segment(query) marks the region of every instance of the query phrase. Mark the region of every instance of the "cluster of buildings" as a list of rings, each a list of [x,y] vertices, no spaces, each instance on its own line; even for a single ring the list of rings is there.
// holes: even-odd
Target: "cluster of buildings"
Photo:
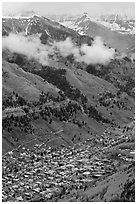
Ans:
[[[96,185],[96,181],[101,180],[105,177],[114,173],[118,171],[119,167],[119,161],[114,157],[108,156],[107,152],[116,145],[123,143],[127,144],[133,137],[132,127],[131,130],[127,130],[126,134],[121,134],[114,137],[111,131],[107,130],[98,138],[94,138],[88,139],[84,142],[77,143],[73,146],[65,147],[59,147],[54,150],[48,146],[44,143],[40,144],[35,144],[33,149],[29,149],[23,145],[16,149],[12,151],[5,154],[2,159],[2,185],[3,183],[2,190],[3,202],[26,201],[58,201],[64,196],[71,195],[69,194],[73,191],[76,196],[79,189],[80,190],[84,191],[88,188]],[[130,162],[134,161],[134,153],[133,149],[129,149],[130,153],[130,157],[126,156],[127,155],[118,154],[119,159],[121,159],[125,162]]]
[[[106,155],[102,153],[100,147],[95,146],[90,140],[85,141],[87,142],[77,144],[77,147],[63,148],[53,152],[51,147],[46,147],[46,144],[35,145],[33,150],[28,149],[24,147],[21,147],[20,150],[12,151],[7,154],[3,157],[3,201],[33,201],[34,198],[36,198],[40,201],[41,200],[46,201],[55,197],[57,199],[66,194],[75,189],[82,189],[84,190],[90,186],[94,185],[95,180],[102,178],[108,174],[110,174],[117,170],[112,160],[107,159]]]

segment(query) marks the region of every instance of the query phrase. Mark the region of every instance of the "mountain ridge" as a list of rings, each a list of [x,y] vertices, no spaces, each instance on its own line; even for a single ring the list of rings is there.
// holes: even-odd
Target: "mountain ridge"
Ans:
[[[130,44],[134,45],[134,30],[133,33],[131,28],[131,32],[130,33],[130,29],[128,26],[130,22],[127,21],[127,26],[123,19],[123,25],[122,22],[119,20],[116,20],[116,18],[114,23],[114,19],[112,23],[109,19],[107,20],[103,20],[97,19],[97,20],[91,17],[86,14],[85,14],[81,16],[72,21],[71,20],[69,21],[64,20],[64,21],[60,23],[75,30],[81,34],[85,34],[93,37],[97,36],[101,36],[104,41],[110,46],[115,48],[121,52],[123,52],[127,53],[129,48],[132,45]],[[121,24],[119,26],[117,23],[117,21]],[[122,25],[125,26],[126,26],[126,28],[123,28]],[[134,24],[133,26],[132,28],[134,28]],[[57,21],[60,22],[60,20]],[[127,31],[126,30],[127,27]],[[125,35],[124,33],[125,31]]]

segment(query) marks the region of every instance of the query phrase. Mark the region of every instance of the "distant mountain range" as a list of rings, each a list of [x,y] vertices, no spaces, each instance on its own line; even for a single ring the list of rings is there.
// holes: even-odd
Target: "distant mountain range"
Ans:
[[[92,17],[90,16],[86,13],[82,14],[84,15],[54,15],[48,16],[49,18],[64,24],[66,23],[66,25],[70,23],[70,22],[75,23],[76,23],[78,19],[84,19],[85,22],[89,20],[92,21],[99,23],[103,25],[113,31],[116,31],[123,34],[129,34],[134,35],[135,33],[135,18],[133,17],[128,16],[124,15],[124,16],[117,14],[111,14],[101,15],[98,17]]]
[[[101,23],[112,30],[117,31],[120,33],[125,34],[129,34],[134,35],[135,33],[135,20],[133,16],[133,18],[126,16],[116,15],[113,14],[109,15],[101,15],[99,21]]]
[[[97,36],[101,36],[102,38],[106,43],[108,45],[117,49],[118,51],[126,53],[134,53],[135,51],[135,46],[134,48],[135,40],[135,19],[130,17],[118,15],[110,14],[112,15],[102,15],[98,18],[94,18],[87,15],[89,14],[85,13],[81,16],[71,16],[65,15],[64,17],[62,16],[51,16],[51,18],[57,21],[65,26],[70,28],[78,32],[83,35],[88,35],[93,37]]]

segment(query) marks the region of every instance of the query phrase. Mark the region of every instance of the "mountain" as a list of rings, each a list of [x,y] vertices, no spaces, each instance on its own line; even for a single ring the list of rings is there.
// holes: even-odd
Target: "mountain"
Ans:
[[[135,21],[133,20],[126,20],[126,21],[120,18],[120,16],[116,15],[101,16],[99,19],[95,19],[87,15],[89,14],[85,13],[81,16],[74,20],[67,20],[69,19],[62,21],[58,21],[62,24],[70,28],[75,30],[81,34],[90,36],[94,37],[99,36],[105,41],[108,46],[113,47],[119,51],[122,52],[126,53],[129,52],[131,46],[134,46],[135,43],[134,28]],[[133,50],[131,50],[131,53],[135,51]]]
[[[38,15],[35,15],[31,17],[16,17],[18,18],[13,17],[3,18],[2,21],[2,35],[4,36],[9,34],[10,32],[15,33],[23,32],[27,35],[37,34],[41,34],[41,38],[40,36],[41,42],[46,44],[48,39],[51,40],[57,40],[57,41],[66,39],[69,36],[76,40],[77,43],[86,43],[92,40],[90,39],[93,39],[87,36],[83,36],[79,35],[76,31],[74,31],[71,29],[67,28],[64,26],[56,22],[46,18]]]
[[[101,15],[99,19],[103,24],[104,21],[104,25],[108,26],[111,30],[115,30],[119,32],[119,33],[128,34],[134,35],[135,33],[135,21],[134,17],[129,17],[125,15],[125,16],[113,14],[109,14],[111,15]]]
[[[87,35],[82,35],[75,31],[47,18],[36,15],[31,17],[9,18],[3,18],[2,25],[3,42],[6,37],[10,37],[12,33],[22,37],[19,46],[17,42],[13,45],[18,47],[25,46],[25,43],[33,42],[27,51],[19,52],[19,49],[3,48],[2,54],[2,154],[3,189],[2,196],[3,202],[12,202],[19,201],[32,202],[81,201],[89,202],[106,201],[110,202],[115,201],[135,201],[134,162],[135,138],[135,61],[117,51],[112,58],[106,63],[87,63],[84,61],[77,61],[74,56],[77,50],[84,46],[90,49],[95,42],[94,38]],[[55,42],[61,44],[65,42],[65,48],[62,53],[56,51],[52,54],[50,54],[48,64],[42,64],[38,57],[34,57],[38,52],[32,52],[33,56],[30,57],[31,47],[37,48],[33,51],[37,51],[42,54],[41,49],[45,51],[46,46],[52,46]],[[106,50],[111,50],[106,45],[100,44]],[[65,55],[65,51],[70,51],[71,47],[75,53],[69,52]],[[69,36],[73,41],[67,41]],[[84,23],[84,16],[80,21]]]
[[[41,93],[45,93],[49,92],[54,96],[53,98],[53,102],[57,100],[54,97],[62,97],[58,94],[59,90],[65,94],[65,100],[73,100],[82,105],[86,113],[90,115],[90,110],[95,111],[98,116],[92,119],[97,125],[90,123],[88,118],[81,113],[80,119],[84,117],[90,128],[96,132],[101,133],[103,129],[111,123],[116,125],[131,122],[134,111],[134,63],[127,57],[122,58],[117,52],[118,57],[112,60],[106,65],[102,65],[98,64],[94,65],[87,65],[84,63],[76,62],[72,56],[64,57],[59,54],[55,54],[54,58],[50,59],[49,65],[44,66],[34,59],[30,59],[26,56],[18,53],[12,53],[7,50],[3,50],[3,100],[7,105],[8,98],[11,97],[13,92],[15,92],[26,101],[25,104],[32,102],[34,103],[39,101]],[[85,43],[91,43],[94,39],[85,35],[83,36],[74,31],[44,17],[36,16],[26,18],[13,18],[3,19],[3,35],[9,35],[10,32],[18,33],[23,31],[27,35],[41,34],[40,38],[42,43],[47,44],[56,40],[63,40],[69,36],[79,45]],[[108,97],[110,101],[106,102],[105,97]],[[83,135],[88,130],[84,129]],[[5,105],[5,109],[9,106]],[[92,103],[93,109],[90,106]],[[107,120],[108,116],[111,119]]]

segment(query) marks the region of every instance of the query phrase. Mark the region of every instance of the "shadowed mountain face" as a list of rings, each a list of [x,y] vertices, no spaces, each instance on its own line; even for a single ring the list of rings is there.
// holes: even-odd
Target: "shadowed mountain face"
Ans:
[[[134,138],[135,134],[134,123],[134,103],[135,86],[134,61],[126,56],[122,56],[120,52],[116,52],[114,58],[104,65],[99,63],[87,65],[85,62],[76,61],[72,54],[65,56],[55,52],[53,56],[49,56],[49,65],[43,65],[34,58],[30,58],[26,55],[11,51],[7,49],[3,49],[2,74],[3,99],[2,116],[2,126],[3,174],[4,179],[3,196],[3,201],[95,201],[134,201]],[[40,37],[40,41],[43,46],[50,45],[55,41],[59,42],[69,37],[79,47],[84,44],[91,46],[95,39],[86,35],[81,35],[74,31],[46,18],[38,16],[33,17],[16,19],[16,18],[3,19],[3,23],[2,32],[3,36],[7,36],[11,33],[25,33],[25,36],[29,36],[33,37],[37,33]],[[9,186],[13,193],[12,196],[7,187],[7,181],[9,181]],[[17,176],[13,183],[10,175]],[[26,192],[24,186],[32,186]],[[113,197],[113,188],[116,196]],[[31,183],[33,177],[33,181],[34,187]],[[15,184],[19,187],[17,191]],[[20,179],[25,183],[22,184]],[[121,41],[122,45],[126,45]],[[112,39],[116,38],[111,36]]]
[[[47,42],[47,40],[57,40],[55,41],[65,40],[68,36],[75,40],[77,44],[86,43],[90,43],[93,38],[87,36],[83,36],[79,35],[76,31],[74,31],[71,29],[67,28],[60,24],[54,21],[51,21],[51,20],[44,17],[34,15],[33,17],[27,17],[29,18],[24,17],[20,18],[7,18],[2,20],[2,34],[3,36],[7,35],[11,32],[13,33],[17,33],[22,32],[26,34],[26,35],[41,34],[40,40],[41,38],[42,43],[46,44]]]

